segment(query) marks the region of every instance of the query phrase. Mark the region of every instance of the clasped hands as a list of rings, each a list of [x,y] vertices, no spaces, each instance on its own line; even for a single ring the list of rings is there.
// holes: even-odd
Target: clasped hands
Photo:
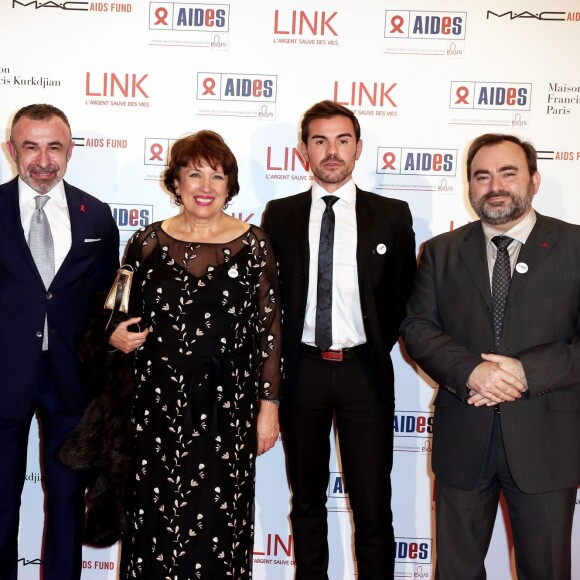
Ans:
[[[512,402],[520,398],[527,389],[527,382],[524,370],[520,360],[514,358],[493,354],[482,354],[481,356],[484,361],[477,366],[470,375],[468,381],[469,395],[468,404],[476,406],[494,406],[499,403]]]

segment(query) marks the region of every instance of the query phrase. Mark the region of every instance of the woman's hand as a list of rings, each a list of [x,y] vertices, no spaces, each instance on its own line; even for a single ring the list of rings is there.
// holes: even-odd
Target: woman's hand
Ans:
[[[141,332],[132,332],[128,330],[128,327],[139,322],[142,319],[139,317],[134,317],[120,323],[118,325],[112,333],[108,341],[110,345],[124,353],[127,354],[133,351],[143,345],[149,332],[148,328]]]
[[[260,400],[260,408],[257,420],[257,452],[258,456],[270,450],[276,443],[279,433],[279,425],[278,408],[277,404],[272,403],[265,400]]]

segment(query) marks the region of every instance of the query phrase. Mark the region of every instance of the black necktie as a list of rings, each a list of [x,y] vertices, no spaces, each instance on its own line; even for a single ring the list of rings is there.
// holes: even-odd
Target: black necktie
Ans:
[[[494,339],[496,351],[499,349],[505,308],[511,280],[511,270],[509,254],[507,250],[513,239],[506,236],[494,236],[491,241],[497,246],[497,255],[492,274],[492,313],[494,329]]]
[[[317,299],[315,333],[315,341],[318,348],[322,351],[328,350],[332,344],[332,288],[333,266],[333,252],[335,217],[332,206],[339,198],[335,196],[327,195],[322,198],[326,204],[326,208],[323,214],[321,224],[318,260]]]

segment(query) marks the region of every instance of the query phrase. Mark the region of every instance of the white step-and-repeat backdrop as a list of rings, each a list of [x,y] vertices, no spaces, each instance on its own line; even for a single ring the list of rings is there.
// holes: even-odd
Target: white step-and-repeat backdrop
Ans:
[[[222,134],[240,161],[241,192],[230,209],[236,217],[258,224],[267,201],[306,189],[312,178],[296,149],[300,116],[315,101],[331,98],[353,109],[361,122],[364,147],[354,175],[360,187],[409,202],[419,242],[474,219],[466,202],[464,169],[466,146],[472,138],[484,132],[510,132],[532,141],[539,151],[542,187],[534,203],[538,211],[580,224],[580,2],[568,0],[398,0],[394,2],[335,0],[232,0],[230,4],[191,2],[94,2],[75,0],[3,0],[0,10],[0,119],[7,139],[12,114],[21,106],[34,102],[54,103],[69,115],[76,145],[66,179],[110,204],[124,243],[136,228],[176,213],[159,180],[173,139],[207,127]],[[393,504],[397,547],[396,578],[432,578],[434,570],[433,511],[433,479],[430,468],[433,384],[404,361],[395,348],[396,381],[395,456],[393,475]],[[254,571],[257,579],[279,580],[293,578],[293,542],[288,520],[289,496],[281,444],[258,461]],[[33,425],[22,508],[19,578],[39,579],[43,509],[36,429]],[[328,490],[331,554],[330,578],[336,580],[354,577],[350,508],[338,456],[333,452]],[[507,531],[500,512],[487,562],[490,579],[514,579]],[[116,579],[118,547],[102,550],[85,549],[83,580]],[[4,145],[0,163],[0,181],[10,180],[15,172]],[[580,580],[580,552],[576,549],[573,577]],[[575,524],[575,543],[580,542],[580,518]]]

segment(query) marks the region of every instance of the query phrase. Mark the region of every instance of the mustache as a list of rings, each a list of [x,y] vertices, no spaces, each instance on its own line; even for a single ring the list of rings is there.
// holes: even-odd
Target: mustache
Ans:
[[[504,190],[497,190],[489,192],[482,197],[482,201],[485,201],[495,197],[511,197],[510,193]]]
[[[58,166],[54,165],[49,165],[45,167],[38,165],[32,165],[28,167],[29,174],[41,174],[46,175],[58,172]]]
[[[327,156],[322,160],[321,164],[322,163],[333,162],[344,163],[342,159],[337,155],[334,155],[332,154]]]

